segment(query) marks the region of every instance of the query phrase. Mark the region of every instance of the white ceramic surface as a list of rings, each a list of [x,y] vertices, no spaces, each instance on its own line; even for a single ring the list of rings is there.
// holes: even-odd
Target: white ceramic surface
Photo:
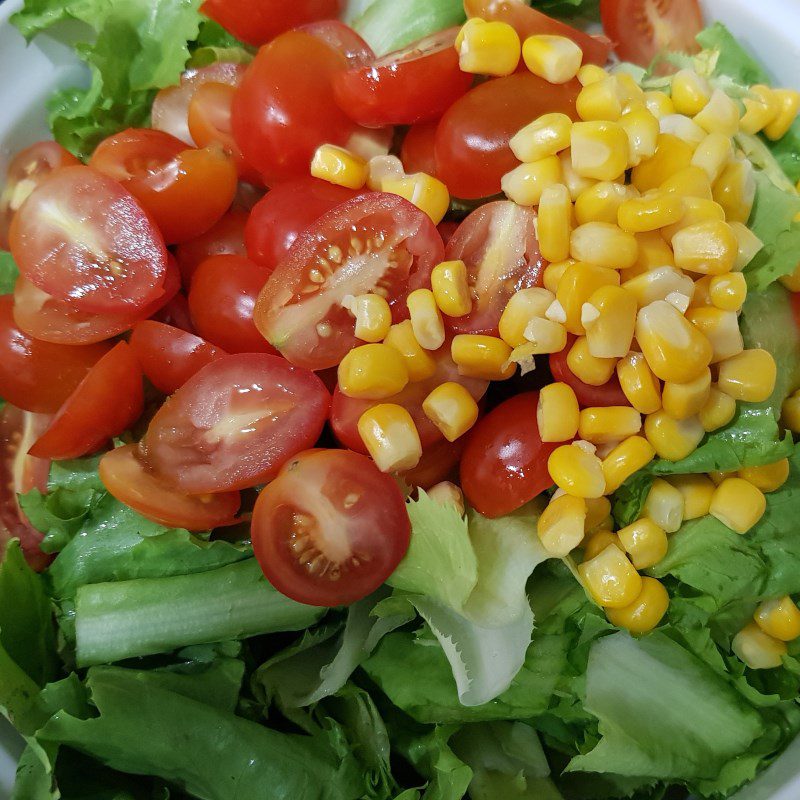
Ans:
[[[86,81],[86,72],[75,62],[70,49],[42,37],[26,48],[22,38],[8,23],[8,17],[22,5],[22,0],[0,0],[0,175],[4,172],[10,154],[48,134],[44,104],[54,87],[81,85]],[[780,83],[800,89],[800,0],[701,0],[708,20],[721,20],[756,54]],[[797,740],[777,762],[751,785],[737,795],[736,800],[798,800],[800,796],[800,740]],[[21,749],[19,738],[0,720],[0,800],[9,799],[14,779],[14,765]]]

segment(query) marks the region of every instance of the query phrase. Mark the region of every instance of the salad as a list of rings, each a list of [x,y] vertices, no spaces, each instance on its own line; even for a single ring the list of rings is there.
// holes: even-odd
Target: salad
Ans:
[[[58,91],[47,104],[54,140],[34,143],[12,158],[0,197],[0,533],[0,706],[25,740],[12,800],[188,798],[203,800],[576,800],[728,798],[776,759],[800,731],[800,449],[800,122],[800,92],[779,86],[722,24],[704,21],[695,0],[600,0],[598,34],[596,4],[582,0],[294,0],[28,0],[11,21],[28,40],[41,34],[68,42],[90,69],[89,86]]]

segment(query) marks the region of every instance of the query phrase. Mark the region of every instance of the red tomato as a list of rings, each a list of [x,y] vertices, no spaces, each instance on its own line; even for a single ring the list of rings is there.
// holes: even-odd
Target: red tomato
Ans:
[[[344,5],[344,0],[262,0],[205,0],[201,7],[202,12],[213,19],[239,39],[255,46],[263,45],[278,35],[295,27],[319,20],[339,17]]]
[[[519,164],[509,146],[510,138],[529,122],[546,112],[562,112],[576,119],[575,102],[581,85],[575,80],[561,85],[554,85],[530,73],[519,74],[487,81],[474,88],[452,105],[442,118],[437,130],[435,146],[437,177],[447,184],[453,196],[464,199],[488,197],[501,192],[501,177]]]
[[[446,247],[460,226],[458,222],[445,220],[436,227],[442,239]]]
[[[246,210],[233,207],[210,229],[200,236],[179,245],[176,249],[176,256],[181,273],[183,285],[188,289],[195,271],[203,261],[214,255],[245,255],[245,231],[249,216]]]
[[[141,415],[143,408],[142,371],[131,348],[125,342],[121,342],[100,359],[61,407],[48,427],[28,451],[33,456],[58,460],[80,457],[96,451],[110,439],[122,433]]]
[[[24,555],[32,568],[39,571],[46,567],[50,559],[39,547],[44,535],[32,526],[19,505],[18,495],[37,489],[43,493],[47,493],[50,464],[48,460],[34,458],[27,453],[29,447],[47,425],[50,417],[26,412],[6,403],[0,411],[0,559],[2,559],[6,544],[10,538],[18,538]]]
[[[697,0],[659,0],[655,2],[648,0],[601,0],[600,6],[601,18],[605,31],[614,43],[614,49],[620,59],[648,66],[658,54],[670,51],[696,52],[700,49],[695,37],[704,27],[703,15]]]
[[[380,472],[370,460],[360,454],[335,450],[318,450],[301,454],[287,463],[276,479],[261,492],[255,506],[251,530],[254,550],[265,576],[278,591],[301,603],[330,607],[354,603],[379,588],[398,566],[410,544],[410,524],[403,497],[393,478]]]
[[[96,344],[79,347],[53,344],[33,339],[19,329],[13,318],[13,295],[0,296],[0,397],[26,411],[48,414],[55,413],[76,388],[92,367],[109,349],[109,344]]]
[[[354,120],[364,126],[373,127],[413,123],[437,118],[471,87],[473,76],[460,70],[458,54],[454,46],[458,27],[436,33],[399,51],[388,54],[368,65],[343,71],[335,75],[333,83],[335,96],[339,105]]]
[[[321,432],[329,411],[330,396],[321,381],[312,372],[291,365],[283,359],[265,354],[239,354],[220,358],[202,369],[167,400],[151,421],[143,443],[147,461],[160,476],[182,492],[196,494],[248,488],[271,479],[289,458],[314,445]]]
[[[359,341],[355,338],[353,316],[340,304],[344,298],[378,290],[384,292],[397,317],[402,318],[405,311],[405,298],[410,291],[429,285],[431,270],[445,257],[441,239],[428,216],[400,196],[381,193],[366,193],[330,211],[302,236],[272,274],[260,295],[255,312],[255,322],[262,334],[291,362],[312,369],[323,369],[336,365]]]
[[[61,146],[51,141],[41,141],[17,153],[9,165],[3,190],[0,194],[0,249],[8,250],[10,246],[8,237],[11,221],[15,213],[33,190],[54,171],[66,166],[80,165],[79,161]]]
[[[584,63],[593,63],[604,66],[608,60],[611,50],[611,44],[605,37],[591,36],[562,22],[540,12],[517,0],[465,0],[464,6],[469,17],[477,17],[490,21],[499,21],[509,23],[517,32],[523,41],[530,36],[539,34],[564,36],[571,39],[582,48]]]
[[[410,127],[403,141],[400,156],[406,173],[411,174],[422,172],[436,176],[435,147],[435,142],[438,120],[433,121],[416,123]]]
[[[88,167],[76,166],[59,169],[32,193],[14,217],[10,234],[12,253],[23,276],[40,289],[59,300],[68,301],[81,311],[118,313],[139,310],[162,294],[167,266],[167,255],[162,236],[132,195],[112,179]]]
[[[137,324],[133,329],[129,342],[140,364],[145,375],[155,387],[165,394],[172,394],[201,369],[208,364],[224,356],[225,352],[199,337],[174,327],[150,319]]]
[[[118,500],[146,518],[169,528],[182,528],[192,531],[203,531],[235,523],[241,500],[239,492],[228,492],[191,496],[178,493],[152,473],[141,458],[138,445],[129,444],[110,451],[101,458],[98,469],[100,478],[108,492]]]
[[[371,63],[375,59],[375,55],[371,48],[357,32],[345,24],[335,19],[324,19],[300,26],[298,30],[317,37],[342,54],[350,67],[357,67]]]
[[[402,479],[412,487],[417,487],[427,490],[441,481],[451,479],[457,481],[458,465],[466,443],[466,437],[462,437],[453,443],[443,440],[432,445],[424,450],[420,462],[413,469],[401,474]]]
[[[149,318],[155,321],[174,327],[191,334],[195,332],[194,325],[191,318],[187,296],[182,292],[177,292],[175,296],[154,314]]]
[[[254,322],[254,310],[259,294],[266,282],[268,273],[243,256],[223,255],[210,258],[202,263],[195,274],[189,294],[189,309],[197,333],[205,339],[231,353],[254,352],[275,354],[275,350],[258,331]]]
[[[519,290],[541,284],[544,262],[539,251],[535,226],[536,214],[532,209],[521,207],[510,201],[497,201],[479,207],[464,220],[447,245],[445,260],[463,260],[467,266],[470,287],[475,298],[472,311],[464,317],[447,319],[449,327],[457,333],[482,333],[496,335],[500,317],[510,297]]]
[[[547,459],[558,443],[542,443],[537,425],[538,392],[526,392],[505,401],[480,420],[470,434],[462,457],[460,471],[462,488],[470,504],[484,516],[497,517],[510,513],[525,504],[553,484],[547,469]]]
[[[567,365],[567,357],[576,337],[568,334],[567,344],[563,350],[549,355],[549,362],[550,370],[555,381],[568,384],[574,391],[579,403],[582,407],[611,406],[628,406],[630,403],[622,390],[616,374],[605,384],[601,386],[594,386],[584,383],[574,375]]]
[[[355,191],[310,177],[306,177],[280,184],[270,191],[253,207],[245,229],[245,240],[248,257],[271,272],[286,255],[298,236],[328,211],[356,196]]]

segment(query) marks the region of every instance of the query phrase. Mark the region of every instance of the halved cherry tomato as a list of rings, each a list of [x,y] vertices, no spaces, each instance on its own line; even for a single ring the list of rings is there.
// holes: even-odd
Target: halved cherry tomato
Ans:
[[[463,260],[467,266],[469,283],[474,298],[473,310],[464,317],[446,319],[450,328],[458,333],[482,333],[496,335],[500,317],[509,299],[516,291],[541,284],[544,262],[539,251],[535,225],[536,215],[532,209],[521,207],[510,201],[497,201],[479,207],[464,220],[447,245],[445,260]]]
[[[333,82],[335,96],[339,105],[353,120],[367,127],[408,124],[437,118],[471,87],[473,76],[460,70],[458,54],[453,46],[459,29],[453,28],[437,33],[378,59],[371,64],[341,72],[335,75]]]
[[[412,487],[418,487],[426,490],[445,480],[458,480],[458,465],[466,444],[466,437],[464,436],[452,443],[445,440],[437,442],[425,449],[417,466],[399,476]]]
[[[9,250],[8,236],[12,217],[35,188],[54,171],[66,166],[72,166],[81,164],[76,158],[54,141],[43,141],[32,145],[16,154],[8,168],[4,187],[0,193],[0,249]]]
[[[484,516],[496,517],[511,513],[554,484],[548,473],[547,463],[550,453],[559,446],[555,443],[543,443],[538,431],[537,418],[538,392],[527,392],[505,401],[480,420],[469,435],[460,466],[461,486],[470,504]]]
[[[381,193],[366,193],[333,209],[302,235],[273,273],[261,293],[255,311],[255,322],[262,334],[291,362],[312,369],[322,369],[336,365],[359,341],[355,338],[353,316],[341,305],[344,298],[374,291],[384,293],[398,319],[406,314],[405,299],[410,291],[428,285],[432,268],[443,260],[444,250],[440,237],[428,216],[400,196]]]
[[[106,344],[96,344],[79,347],[53,344],[31,338],[19,329],[13,318],[13,295],[0,296],[0,397],[26,411],[47,414],[55,413],[76,388],[92,367],[111,347]]]
[[[255,262],[271,272],[286,255],[298,236],[328,211],[356,196],[356,192],[312,177],[305,177],[280,184],[267,193],[253,208],[245,229],[245,240],[248,256]]]
[[[224,351],[199,337],[175,327],[150,320],[146,320],[134,326],[129,342],[140,364],[145,375],[156,388],[166,394],[171,394],[179,388],[195,374],[206,365],[226,355]]]
[[[174,327],[191,334],[195,333],[194,325],[192,321],[187,297],[184,293],[179,291],[174,297],[149,318],[160,323]]]
[[[201,337],[231,353],[275,353],[274,349],[259,332],[254,322],[254,311],[259,295],[267,280],[269,273],[244,257],[232,255],[212,256],[201,264],[195,274],[189,294],[189,308],[196,331]]]
[[[393,478],[380,472],[364,455],[338,450],[317,450],[301,454],[287,463],[276,479],[261,492],[255,506],[251,531],[255,554],[267,579],[280,592],[301,603],[330,607],[353,603],[374,591],[391,575],[406,553],[410,540],[410,524],[403,497]]]
[[[241,499],[239,492],[227,492],[195,496],[185,495],[177,492],[153,474],[141,457],[138,445],[130,444],[110,450],[101,458],[98,469],[100,478],[108,492],[118,500],[146,518],[169,528],[182,528],[192,531],[203,531],[232,524],[240,507]]]
[[[96,451],[111,438],[123,432],[141,415],[143,408],[143,394],[142,371],[131,348],[124,342],[120,342],[100,359],[61,407],[50,424],[28,451],[33,456],[58,460],[80,457]]]
[[[519,164],[509,146],[510,138],[526,124],[546,112],[562,112],[576,119],[575,103],[580,86],[576,80],[560,85],[554,85],[530,73],[521,73],[481,83],[454,103],[441,119],[436,133],[435,152],[438,179],[446,183],[452,195],[466,200],[492,196],[501,192],[501,177]]]
[[[249,216],[247,211],[234,207],[223,216],[213,227],[203,234],[179,245],[176,249],[176,257],[180,268],[183,285],[188,291],[194,273],[201,263],[212,256],[219,255],[245,255],[245,231]]]
[[[344,4],[343,0],[258,0],[205,0],[201,7],[202,12],[213,19],[235,36],[251,45],[260,46],[282,33],[303,24],[320,20],[337,18],[340,14]]]
[[[237,170],[231,158],[218,145],[201,149],[187,148],[183,142],[163,132],[149,129],[129,129],[102,141],[92,156],[90,166],[116,180],[135,196],[156,221],[167,243],[175,243],[191,239],[208,231],[230,207],[237,189]]]
[[[446,247],[460,226],[460,224],[455,221],[446,220],[438,224],[437,229]]]
[[[143,442],[146,460],[163,479],[183,492],[193,494],[248,488],[265,482],[274,476],[288,459],[316,443],[329,412],[330,396],[321,381],[310,371],[293,366],[281,358],[264,354],[239,354],[220,358],[202,369],[167,400],[151,421]]]
[[[297,29],[320,39],[341,53],[345,58],[350,67],[357,67],[371,63],[375,58],[375,54],[367,43],[357,32],[347,25],[335,19],[322,19],[315,22],[311,22],[298,27]]]
[[[657,54],[671,51],[696,52],[700,49],[695,37],[704,27],[703,15],[697,0],[601,0],[600,5],[601,18],[604,29],[614,44],[614,50],[621,59],[648,67]]]
[[[58,300],[69,301],[76,309],[95,313],[139,311],[162,294],[167,266],[167,254],[161,234],[134,197],[115,180],[84,165],[60,169],[33,191],[14,217],[10,231],[11,249],[22,275],[40,289]]]
[[[410,174],[421,172],[436,176],[435,145],[436,133],[438,126],[438,120],[424,122],[419,122],[410,127],[402,143],[400,157],[406,173]]]

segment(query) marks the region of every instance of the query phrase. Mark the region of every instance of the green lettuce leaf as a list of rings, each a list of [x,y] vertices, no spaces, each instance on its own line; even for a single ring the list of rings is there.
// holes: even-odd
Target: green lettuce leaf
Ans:
[[[0,295],[10,294],[13,293],[15,284],[19,274],[18,269],[12,255],[8,252],[0,250]]]

